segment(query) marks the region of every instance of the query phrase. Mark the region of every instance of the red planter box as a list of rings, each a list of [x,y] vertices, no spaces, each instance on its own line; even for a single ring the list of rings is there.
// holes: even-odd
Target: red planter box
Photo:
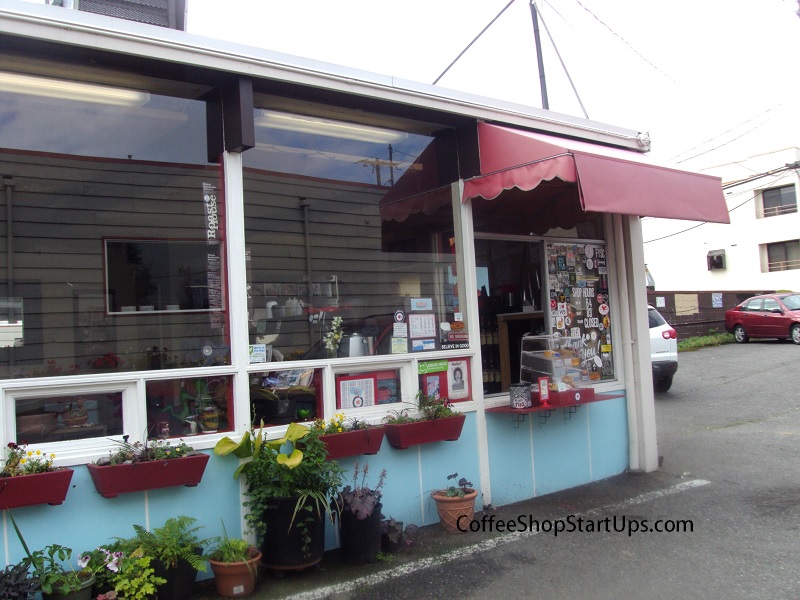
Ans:
[[[54,471],[36,474],[0,478],[0,510],[42,504],[58,505],[63,502],[67,494],[73,473],[73,469],[61,469]]]
[[[127,464],[100,466],[88,463],[87,467],[97,490],[103,497],[112,498],[124,493],[182,485],[192,487],[200,483],[209,458],[209,454],[200,454],[165,460],[149,461]]]
[[[443,441],[454,441],[459,439],[466,416],[462,414],[457,416],[399,424],[385,424],[386,436],[392,446],[396,449],[406,449],[414,445]]]
[[[369,455],[377,454],[383,441],[385,430],[384,426],[379,426],[366,429],[354,430],[340,433],[323,435],[319,438],[326,444],[327,452],[327,458],[333,460],[350,456]]]

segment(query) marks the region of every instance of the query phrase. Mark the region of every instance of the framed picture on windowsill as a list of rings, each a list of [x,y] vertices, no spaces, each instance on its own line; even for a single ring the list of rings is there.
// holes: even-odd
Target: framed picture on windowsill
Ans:
[[[375,405],[376,392],[377,386],[377,379],[375,374],[365,373],[354,375],[342,375],[336,377],[337,385],[337,408],[341,409],[360,408]]]

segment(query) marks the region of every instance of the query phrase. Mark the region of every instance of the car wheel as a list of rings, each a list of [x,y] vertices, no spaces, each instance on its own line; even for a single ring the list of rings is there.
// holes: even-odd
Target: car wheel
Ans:
[[[742,325],[735,325],[733,333],[736,343],[745,343],[749,341],[749,337],[744,329]]]
[[[791,341],[796,344],[800,344],[800,324],[795,324],[790,328],[790,333]]]
[[[669,391],[672,385],[674,376],[670,375],[665,377],[659,378],[654,380],[654,387],[655,391],[661,393]]]

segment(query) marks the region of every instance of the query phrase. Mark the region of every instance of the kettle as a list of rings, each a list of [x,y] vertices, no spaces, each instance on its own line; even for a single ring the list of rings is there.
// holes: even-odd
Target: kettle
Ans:
[[[275,305],[276,307],[278,303],[275,301],[268,301],[266,304],[266,319],[270,319],[274,318],[273,314],[273,310],[272,310]]]
[[[353,357],[368,356],[374,354],[374,338],[371,336],[365,336],[357,334],[354,334],[348,337],[348,356]]]

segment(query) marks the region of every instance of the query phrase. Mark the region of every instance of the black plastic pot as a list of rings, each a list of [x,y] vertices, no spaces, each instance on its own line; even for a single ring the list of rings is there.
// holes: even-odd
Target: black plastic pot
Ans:
[[[298,497],[276,499],[272,505],[262,513],[262,519],[266,527],[265,540],[259,548],[262,553],[262,565],[268,569],[283,570],[299,570],[315,565],[321,561],[324,552],[325,514],[323,506],[318,512],[313,499],[307,499],[304,506],[311,506],[312,510],[299,510],[293,522]],[[311,539],[306,550],[303,546],[303,529],[304,527]]]
[[[353,564],[371,563],[377,561],[377,556],[381,549],[381,522],[382,518],[381,511],[382,506],[379,502],[375,507],[370,516],[364,519],[359,519],[350,511],[343,511],[340,515],[340,530],[341,556],[347,562]]]
[[[185,600],[192,595],[197,573],[196,569],[185,559],[181,559],[174,568],[167,568],[163,562],[159,560],[153,560],[151,564],[154,570],[154,574],[159,577],[166,579],[165,583],[157,586],[157,598],[160,600]]]

